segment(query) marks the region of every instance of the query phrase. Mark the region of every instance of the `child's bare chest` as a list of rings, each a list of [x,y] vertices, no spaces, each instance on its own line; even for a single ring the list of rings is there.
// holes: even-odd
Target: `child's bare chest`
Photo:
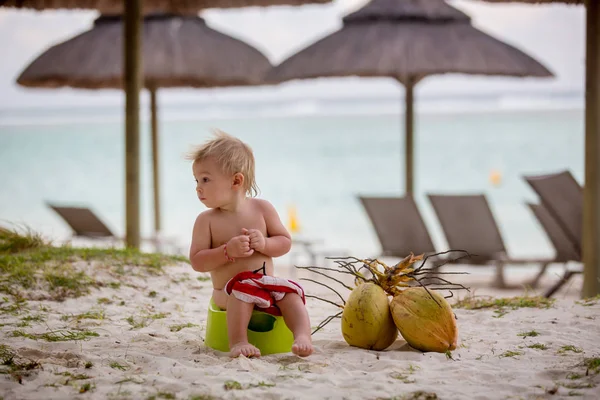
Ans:
[[[259,212],[246,215],[228,216],[219,216],[213,219],[210,225],[212,240],[212,248],[217,247],[225,243],[235,236],[241,235],[243,229],[257,229],[261,231],[265,237],[267,236],[265,219]]]

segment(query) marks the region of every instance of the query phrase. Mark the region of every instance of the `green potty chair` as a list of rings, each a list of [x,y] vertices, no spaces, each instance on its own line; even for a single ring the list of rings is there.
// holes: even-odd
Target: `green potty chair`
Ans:
[[[290,352],[293,342],[293,335],[285,323],[282,316],[274,316],[270,314],[256,310],[254,310],[251,317],[248,327],[248,342],[260,350],[262,355]],[[217,307],[211,298],[208,309],[205,343],[210,348],[224,352],[229,351],[226,311]]]

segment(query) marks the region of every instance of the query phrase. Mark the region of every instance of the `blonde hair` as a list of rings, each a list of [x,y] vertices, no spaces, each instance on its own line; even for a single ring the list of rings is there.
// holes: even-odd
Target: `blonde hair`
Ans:
[[[240,172],[244,177],[244,188],[249,196],[254,197],[258,195],[259,190],[255,180],[255,162],[253,153],[251,148],[239,139],[232,136],[220,130],[214,130],[214,137],[192,151],[186,158],[194,161],[194,163],[203,161],[210,157],[214,158],[217,163],[223,172],[233,175]]]

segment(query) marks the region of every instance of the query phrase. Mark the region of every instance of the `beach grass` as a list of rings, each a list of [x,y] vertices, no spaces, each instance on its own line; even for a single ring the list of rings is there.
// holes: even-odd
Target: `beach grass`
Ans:
[[[484,309],[488,308],[500,310],[505,309],[510,309],[515,310],[521,308],[535,308],[546,309],[552,307],[555,301],[553,298],[547,298],[540,296],[520,296],[509,298],[497,298],[487,297],[467,296],[453,304],[453,308],[459,308],[473,310]]]
[[[94,331],[84,330],[80,331],[60,330],[51,331],[39,334],[35,334],[27,333],[20,330],[16,330],[12,332],[12,337],[21,337],[28,338],[34,340],[44,340],[48,342],[75,341],[88,340],[92,337],[97,337],[100,335]]]
[[[584,364],[588,371],[596,374],[600,373],[600,357],[594,357],[590,358],[585,358],[584,360]]]
[[[536,337],[540,335],[539,332],[538,332],[534,330],[530,330],[532,331],[522,332],[516,335],[524,338],[531,337]]]
[[[592,297],[585,298],[579,301],[576,301],[576,305],[577,304],[584,306],[590,307],[597,304],[600,300],[600,294]]]
[[[78,248],[67,245],[54,246],[33,231],[25,229],[0,229],[0,292],[14,297],[11,303],[5,300],[0,302],[0,313],[17,313],[23,309],[26,300],[36,294],[36,300],[40,300],[40,293],[45,293],[48,300],[61,301],[67,298],[74,298],[89,294],[91,288],[105,286],[117,289],[121,286],[118,281],[110,282],[100,282],[83,269],[76,267],[78,263],[94,263],[94,267],[103,268],[116,276],[125,274],[150,275],[160,275],[164,266],[188,261],[186,257],[152,253],[144,253],[134,249],[100,248]],[[127,271],[126,267],[136,269]]]
[[[169,326],[170,333],[171,332],[178,332],[185,328],[187,328],[198,327],[199,325],[191,323],[187,323],[185,324],[177,324]]]
[[[23,377],[29,377],[30,371],[41,368],[41,364],[36,361],[19,358],[15,350],[9,346],[0,343],[0,374],[6,374],[11,376],[20,383]]]
[[[557,352],[559,354],[563,354],[569,352],[578,353],[582,353],[583,350],[580,348],[573,345],[563,345],[565,346],[561,346]]]
[[[542,350],[547,350],[549,347],[547,345],[540,343],[537,343],[527,346],[528,348]]]
[[[512,358],[521,355],[523,355],[523,353],[519,351],[515,351],[509,350],[504,352],[499,355],[500,358]]]

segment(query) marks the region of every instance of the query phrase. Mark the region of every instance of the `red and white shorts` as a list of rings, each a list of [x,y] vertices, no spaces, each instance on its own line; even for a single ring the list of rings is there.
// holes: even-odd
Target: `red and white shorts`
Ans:
[[[276,306],[276,302],[280,301],[288,293],[297,293],[305,304],[305,296],[303,288],[296,282],[283,278],[270,276],[250,271],[245,271],[239,273],[228,281],[225,287],[226,294],[233,296],[242,301],[253,304],[262,311],[274,315],[281,315],[280,309]]]

